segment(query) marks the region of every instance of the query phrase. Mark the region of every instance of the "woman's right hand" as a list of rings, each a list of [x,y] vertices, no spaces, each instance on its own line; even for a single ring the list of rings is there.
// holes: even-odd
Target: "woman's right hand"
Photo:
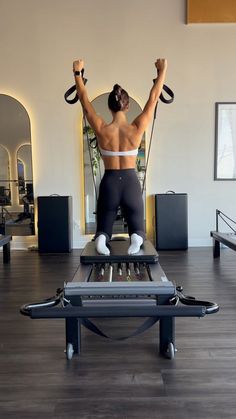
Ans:
[[[156,60],[155,65],[156,68],[158,72],[163,71],[165,71],[167,68],[167,60],[163,58],[160,58]]]
[[[76,71],[81,71],[84,67],[84,61],[83,59],[79,59],[73,62],[73,69],[74,73]]]

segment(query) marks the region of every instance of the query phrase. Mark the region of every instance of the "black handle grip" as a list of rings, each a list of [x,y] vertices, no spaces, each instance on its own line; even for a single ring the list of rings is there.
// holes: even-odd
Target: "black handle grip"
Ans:
[[[69,104],[75,104],[79,99],[79,98],[76,91],[76,85],[74,85],[71,87],[65,92],[64,97],[65,101]],[[82,69],[81,72],[84,84],[85,86],[88,80],[85,78],[84,77],[84,69]],[[69,99],[69,96],[74,93],[75,92],[76,92],[74,97],[71,99]]]
[[[164,84],[163,86],[163,90],[170,96],[170,99],[166,99],[163,94],[164,93],[161,93],[160,98],[161,101],[166,104],[171,104],[174,100],[174,93],[168,86]]]

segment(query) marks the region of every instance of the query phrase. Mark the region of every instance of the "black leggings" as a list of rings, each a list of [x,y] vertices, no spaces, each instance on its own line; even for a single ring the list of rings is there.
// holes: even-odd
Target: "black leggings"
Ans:
[[[106,170],[100,184],[99,192],[99,196],[97,204],[97,229],[95,238],[102,234],[106,236],[108,241],[111,237],[113,224],[116,218],[119,205],[122,210],[128,226],[129,235],[136,233],[145,239],[144,218],[144,211],[143,202],[140,183],[136,174],[135,169],[122,169],[120,170]]]

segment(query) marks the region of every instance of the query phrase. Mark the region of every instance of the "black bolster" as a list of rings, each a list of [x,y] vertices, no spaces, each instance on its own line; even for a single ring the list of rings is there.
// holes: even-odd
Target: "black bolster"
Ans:
[[[194,306],[190,307],[180,306],[142,306],[127,306],[129,307],[122,306],[118,307],[114,306],[98,307],[92,307],[70,306],[69,305],[64,308],[33,308],[28,311],[31,318],[72,318],[70,317],[79,318],[87,318],[92,317],[96,318],[117,317],[166,317],[203,317],[206,313],[206,307],[202,306]]]

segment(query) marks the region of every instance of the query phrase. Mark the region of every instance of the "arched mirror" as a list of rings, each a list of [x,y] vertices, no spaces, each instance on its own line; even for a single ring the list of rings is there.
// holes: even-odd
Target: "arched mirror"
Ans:
[[[11,197],[10,178],[10,167],[9,154],[7,150],[4,146],[0,144],[0,205],[3,206],[7,206],[11,205]]]
[[[0,232],[4,234],[9,234],[13,236],[31,235],[35,234],[34,225],[34,214],[33,185],[32,164],[31,141],[31,133],[29,116],[23,105],[16,99],[8,95],[0,94],[0,195],[1,216],[0,221]]]
[[[85,225],[85,234],[94,234],[96,230],[96,207],[99,190],[100,181],[104,173],[104,167],[99,150],[96,145],[96,138],[94,132],[87,122],[84,118],[83,125],[83,150],[84,172],[84,203]],[[97,113],[108,123],[113,119],[107,105],[108,97],[109,93],[104,93],[93,100],[92,103]],[[140,145],[136,163],[136,170],[142,188],[145,171],[145,136],[144,134]],[[122,213],[122,208],[119,207],[116,220],[113,227],[113,234],[128,233],[127,225]],[[138,103],[131,97],[129,111],[127,114],[127,119],[130,123],[140,114],[142,110]],[[143,195],[144,207],[145,209],[145,192]]]

